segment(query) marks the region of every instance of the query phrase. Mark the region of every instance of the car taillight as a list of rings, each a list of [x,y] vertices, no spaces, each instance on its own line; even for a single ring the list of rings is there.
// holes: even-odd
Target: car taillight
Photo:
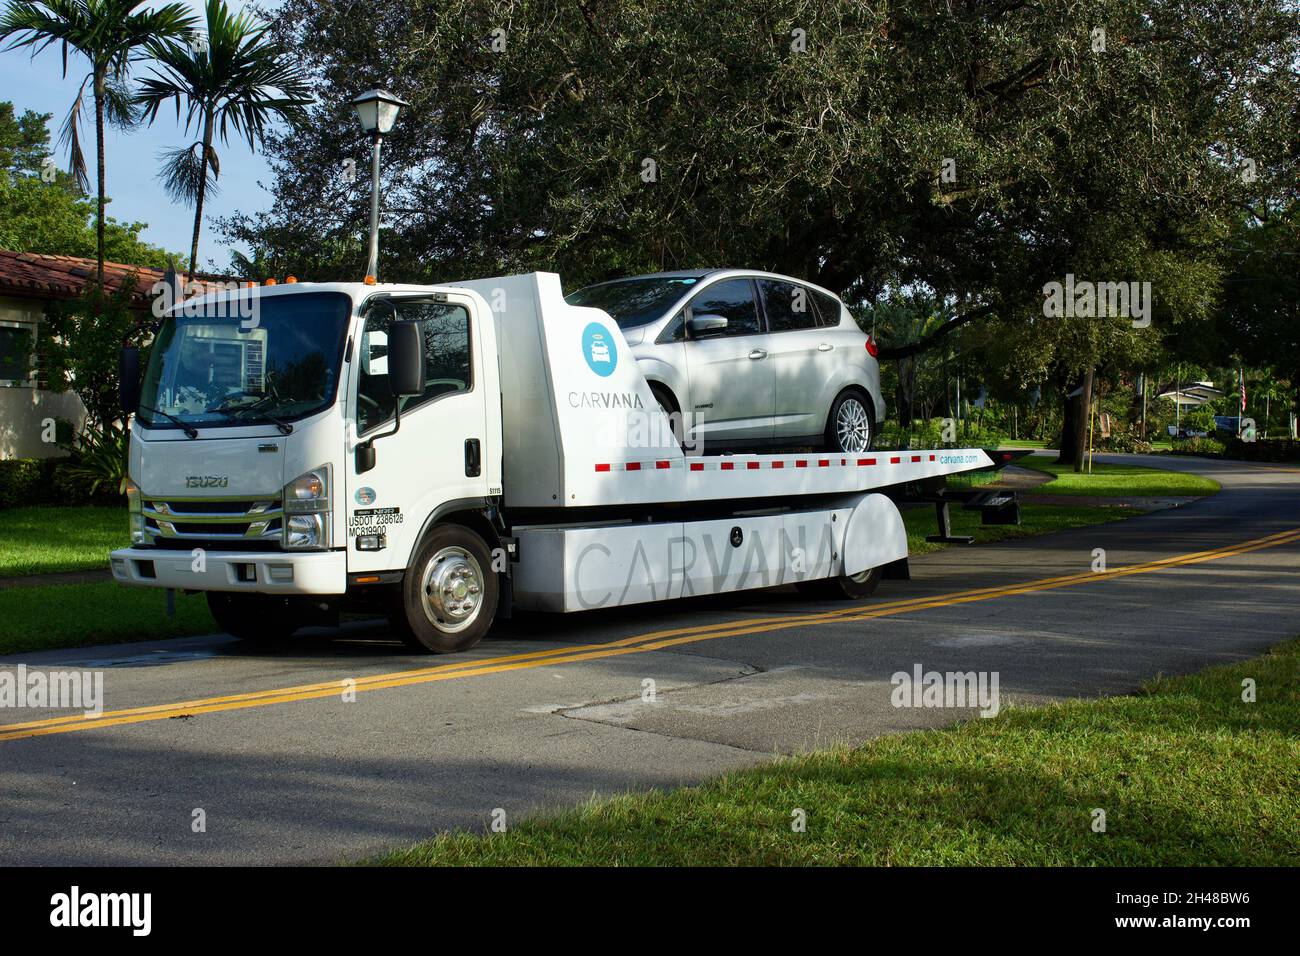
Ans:
[[[868,334],[865,344],[866,351],[874,358],[878,356],[879,349],[873,338]]]

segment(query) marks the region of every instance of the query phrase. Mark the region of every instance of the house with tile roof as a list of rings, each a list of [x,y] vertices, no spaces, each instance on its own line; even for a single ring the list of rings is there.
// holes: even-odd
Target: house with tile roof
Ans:
[[[85,408],[73,391],[55,392],[42,387],[35,350],[36,333],[51,303],[77,298],[96,275],[96,259],[0,250],[0,459],[50,457],[61,453],[51,439],[53,420],[66,419],[79,429],[85,419]],[[128,284],[132,286],[131,303],[143,316],[151,312],[154,285],[167,275],[159,269],[105,262],[105,289],[114,294]],[[220,280],[201,275],[198,282],[205,287]]]

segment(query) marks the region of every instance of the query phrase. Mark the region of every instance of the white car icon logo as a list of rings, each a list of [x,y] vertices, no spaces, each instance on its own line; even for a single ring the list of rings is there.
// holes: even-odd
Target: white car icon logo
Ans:
[[[591,362],[610,362],[610,355],[608,346],[602,341],[596,340],[591,343]]]

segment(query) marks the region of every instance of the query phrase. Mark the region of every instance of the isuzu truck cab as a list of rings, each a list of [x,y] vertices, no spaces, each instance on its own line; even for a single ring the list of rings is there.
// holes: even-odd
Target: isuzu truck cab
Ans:
[[[872,593],[884,567],[906,562],[907,544],[898,509],[883,489],[992,464],[981,449],[725,456],[685,455],[617,326],[603,311],[566,304],[556,274],[535,273],[434,286],[352,283],[297,283],[258,287],[185,300],[162,319],[142,375],[137,353],[123,352],[123,403],[131,417],[128,489],[132,545],[111,553],[112,574],[125,585],[205,592],[218,625],[239,638],[276,641],[305,625],[336,621],[340,610],[383,612],[398,635],[414,647],[435,652],[461,651],[479,642],[497,614],[516,608],[565,612],[791,583],[828,597],[861,598]]]

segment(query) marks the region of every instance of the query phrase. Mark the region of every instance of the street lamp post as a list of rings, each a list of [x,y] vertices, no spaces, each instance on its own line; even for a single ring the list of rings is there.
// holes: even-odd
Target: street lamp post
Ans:
[[[391,93],[375,89],[362,94],[352,101],[362,126],[372,139],[372,174],[369,258],[366,275],[369,281],[378,281],[378,250],[381,141],[384,135],[391,131],[401,108],[409,104]]]

